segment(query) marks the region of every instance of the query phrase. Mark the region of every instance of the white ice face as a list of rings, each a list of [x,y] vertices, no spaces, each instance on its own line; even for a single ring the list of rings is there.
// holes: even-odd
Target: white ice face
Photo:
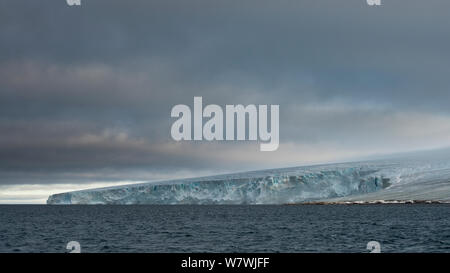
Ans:
[[[361,201],[384,200],[419,200],[450,201],[450,161],[391,160],[383,161],[361,162],[258,171],[216,176],[147,183],[55,194],[49,197],[47,204],[283,204],[310,201]]]

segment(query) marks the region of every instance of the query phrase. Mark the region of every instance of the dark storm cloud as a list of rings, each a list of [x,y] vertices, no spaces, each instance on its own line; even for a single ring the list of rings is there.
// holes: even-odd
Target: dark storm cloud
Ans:
[[[8,1],[0,2],[0,179],[2,184],[74,180],[78,181],[135,179],[144,180],[153,173],[170,173],[175,170],[204,171],[221,171],[280,166],[339,159],[379,152],[391,152],[450,145],[449,107],[450,37],[449,1],[387,1],[379,8],[368,7],[363,0],[335,1],[189,1],[119,1],[84,0],[81,7],[68,7],[64,1]],[[255,144],[175,143],[170,139],[170,108],[179,103],[191,105],[194,95],[202,95],[206,104],[281,104],[281,150],[261,157]]]

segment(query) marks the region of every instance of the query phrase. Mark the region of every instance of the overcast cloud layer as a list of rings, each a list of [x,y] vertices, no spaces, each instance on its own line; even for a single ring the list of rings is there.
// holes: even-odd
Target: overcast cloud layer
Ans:
[[[370,7],[362,0],[328,1],[323,0],[307,1],[185,1],[128,1],[84,0],[81,7],[69,7],[62,1],[0,0],[0,185],[45,184],[64,184],[124,181],[143,181],[159,179],[357,159],[372,155],[450,146],[450,54],[450,1],[383,1],[383,7]],[[174,142],[170,136],[170,109],[177,104],[193,105],[193,96],[203,96],[204,104],[280,104],[280,148],[275,152],[260,152],[258,143]]]

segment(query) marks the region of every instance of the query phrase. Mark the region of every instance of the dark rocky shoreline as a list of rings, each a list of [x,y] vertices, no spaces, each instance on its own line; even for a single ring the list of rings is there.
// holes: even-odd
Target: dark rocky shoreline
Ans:
[[[288,203],[285,205],[361,205],[384,204],[450,204],[450,202],[448,201],[426,200],[374,200],[372,201],[333,201],[329,202],[325,201],[313,201],[309,202],[293,203]]]

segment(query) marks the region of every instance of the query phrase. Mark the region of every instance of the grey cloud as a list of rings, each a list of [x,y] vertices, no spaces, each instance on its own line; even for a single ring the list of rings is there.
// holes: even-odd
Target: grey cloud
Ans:
[[[196,173],[250,169],[346,159],[378,152],[394,152],[449,145],[448,134],[450,87],[448,49],[450,45],[448,13],[450,1],[387,1],[382,8],[371,9],[361,0],[337,1],[135,1],[130,2],[94,0],[84,2],[81,8],[70,8],[62,1],[28,1],[16,0],[0,2],[0,183],[45,183],[46,177],[52,181],[71,181],[137,179],[183,170]],[[174,143],[170,138],[170,108],[179,103],[191,105],[195,95],[203,96],[205,104],[281,104],[281,150],[265,158],[259,154],[255,143]]]

